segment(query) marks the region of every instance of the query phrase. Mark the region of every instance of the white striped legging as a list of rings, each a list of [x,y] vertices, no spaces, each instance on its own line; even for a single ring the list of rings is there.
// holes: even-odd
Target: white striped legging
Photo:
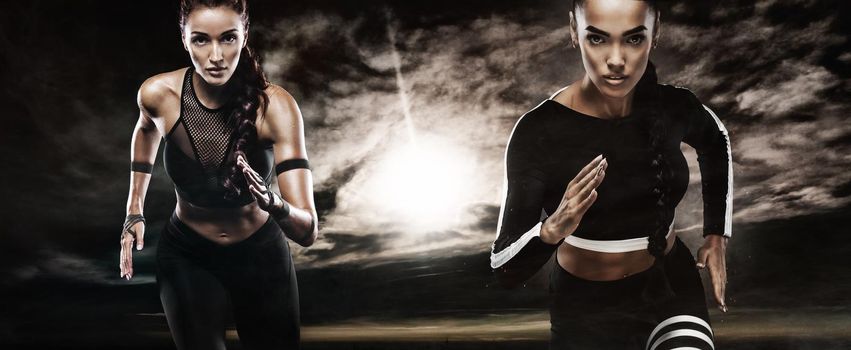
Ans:
[[[568,273],[558,263],[554,264],[550,282],[552,301],[550,308],[551,322],[551,333],[550,350],[590,349],[683,350],[689,349],[714,350],[714,335],[709,322],[704,291],[693,257],[685,245],[677,238],[675,246],[664,259],[660,269],[652,269],[615,281],[591,281],[582,279]],[[669,292],[648,292],[666,281],[671,288],[656,289]]]

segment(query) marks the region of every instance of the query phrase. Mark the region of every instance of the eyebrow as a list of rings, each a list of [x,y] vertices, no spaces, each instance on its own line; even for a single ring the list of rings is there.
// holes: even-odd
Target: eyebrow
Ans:
[[[623,36],[626,36],[641,32],[647,30],[647,29],[644,25],[640,25],[632,29],[628,30],[623,33]],[[586,27],[587,31],[606,36],[610,36],[610,33],[607,32],[593,26],[590,25]]]
[[[233,28],[221,33],[221,35],[229,34],[230,33],[235,32],[238,30],[235,28]],[[204,32],[192,31],[191,34],[200,35],[210,35]]]

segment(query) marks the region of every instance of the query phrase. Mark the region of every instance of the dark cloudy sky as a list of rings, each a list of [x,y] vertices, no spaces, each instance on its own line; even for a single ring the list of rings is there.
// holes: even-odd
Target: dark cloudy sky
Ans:
[[[269,79],[293,93],[303,112],[324,238],[308,249],[295,249],[307,340],[328,340],[331,334],[342,334],[343,340],[376,341],[369,334],[392,334],[397,340],[456,339],[542,341],[547,335],[546,292],[538,278],[521,290],[505,291],[493,287],[487,260],[501,198],[503,149],[517,117],[582,75],[578,53],[566,45],[568,1],[326,1],[298,2],[252,2],[251,44],[260,54]],[[0,16],[0,70],[2,113],[3,204],[0,252],[0,310],[0,342],[29,343],[31,335],[54,329],[54,342],[69,339],[105,346],[112,338],[96,338],[94,329],[142,339],[161,339],[165,330],[153,277],[153,241],[174,207],[174,192],[159,159],[146,200],[149,245],[138,257],[137,275],[131,283],[118,279],[116,244],[127,194],[130,137],[137,115],[135,92],[147,76],[190,65],[179,41],[174,2],[127,3],[122,7],[103,1],[9,3]],[[846,120],[851,110],[851,48],[846,1],[759,1],[665,2],[662,35],[654,60],[663,82],[688,87],[718,114],[731,134],[735,179],[733,237],[729,256],[731,315],[714,315],[721,339],[731,346],[759,340],[789,346],[788,334],[804,334],[805,344],[833,345],[851,341],[847,334],[830,330],[851,327],[847,289],[851,287],[849,223],[851,203],[851,124]],[[692,170],[690,189],[678,208],[676,229],[692,248],[699,246],[702,216],[699,175],[693,150],[683,145]],[[787,308],[818,322],[789,322]],[[411,331],[419,325],[434,325],[434,333]],[[389,323],[410,331],[394,333],[383,327]]]

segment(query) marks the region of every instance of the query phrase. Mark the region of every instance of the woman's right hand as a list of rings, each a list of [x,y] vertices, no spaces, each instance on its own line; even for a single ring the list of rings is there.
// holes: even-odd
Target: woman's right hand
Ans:
[[[120,277],[130,280],[133,274],[133,259],[132,255],[134,242],[137,250],[142,250],[144,245],[145,221],[141,221],[134,224],[128,229],[123,232],[122,231],[120,243],[121,248],[120,253],[120,259],[119,263],[120,267]]]
[[[542,224],[540,236],[543,241],[550,244],[555,244],[575,231],[588,208],[593,204],[597,197],[596,189],[603,180],[608,163],[601,154],[588,163],[569,183],[558,207]]]

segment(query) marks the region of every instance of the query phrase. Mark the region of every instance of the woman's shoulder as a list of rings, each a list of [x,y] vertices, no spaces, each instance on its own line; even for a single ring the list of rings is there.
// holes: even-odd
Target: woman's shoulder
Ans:
[[[183,78],[188,68],[181,68],[173,71],[156,74],[146,79],[141,85],[138,92],[137,99],[140,108],[152,112],[156,111],[160,106],[170,98],[179,98],[182,85]]]
[[[283,122],[292,121],[293,118],[300,118],[301,116],[298,106],[294,98],[287,90],[280,86],[270,82],[264,91],[268,99],[264,115],[264,119],[268,119],[272,122]]]
[[[510,143],[525,142],[541,138],[546,132],[549,117],[552,113],[550,112],[549,103],[554,103],[548,99],[545,99],[528,111],[522,114],[516,121],[510,135],[509,140]]]
[[[275,103],[282,104],[296,104],[294,97],[285,89],[278,85],[273,83],[269,83],[267,87],[264,90],[264,91],[269,99],[269,104]]]
[[[532,130],[541,128],[543,124],[545,124],[546,117],[548,113],[546,113],[547,109],[548,100],[544,100],[534,107],[520,116],[515,123],[515,133],[518,129],[523,130]]]
[[[697,108],[703,106],[696,94],[686,87],[669,84],[659,84],[662,100],[667,103],[674,106],[687,109],[692,108]]]
[[[268,99],[262,115],[258,115],[257,123],[258,133],[264,137],[269,137],[272,141],[292,138],[292,132],[303,130],[303,119],[299,108],[293,96],[284,88],[275,84],[270,83],[264,90]]]
[[[523,124],[531,126],[538,126],[548,123],[548,121],[555,113],[557,107],[561,107],[567,109],[571,109],[563,105],[568,97],[568,90],[571,86],[571,84],[560,89],[548,97],[541,101],[534,107],[522,115],[516,124]]]

